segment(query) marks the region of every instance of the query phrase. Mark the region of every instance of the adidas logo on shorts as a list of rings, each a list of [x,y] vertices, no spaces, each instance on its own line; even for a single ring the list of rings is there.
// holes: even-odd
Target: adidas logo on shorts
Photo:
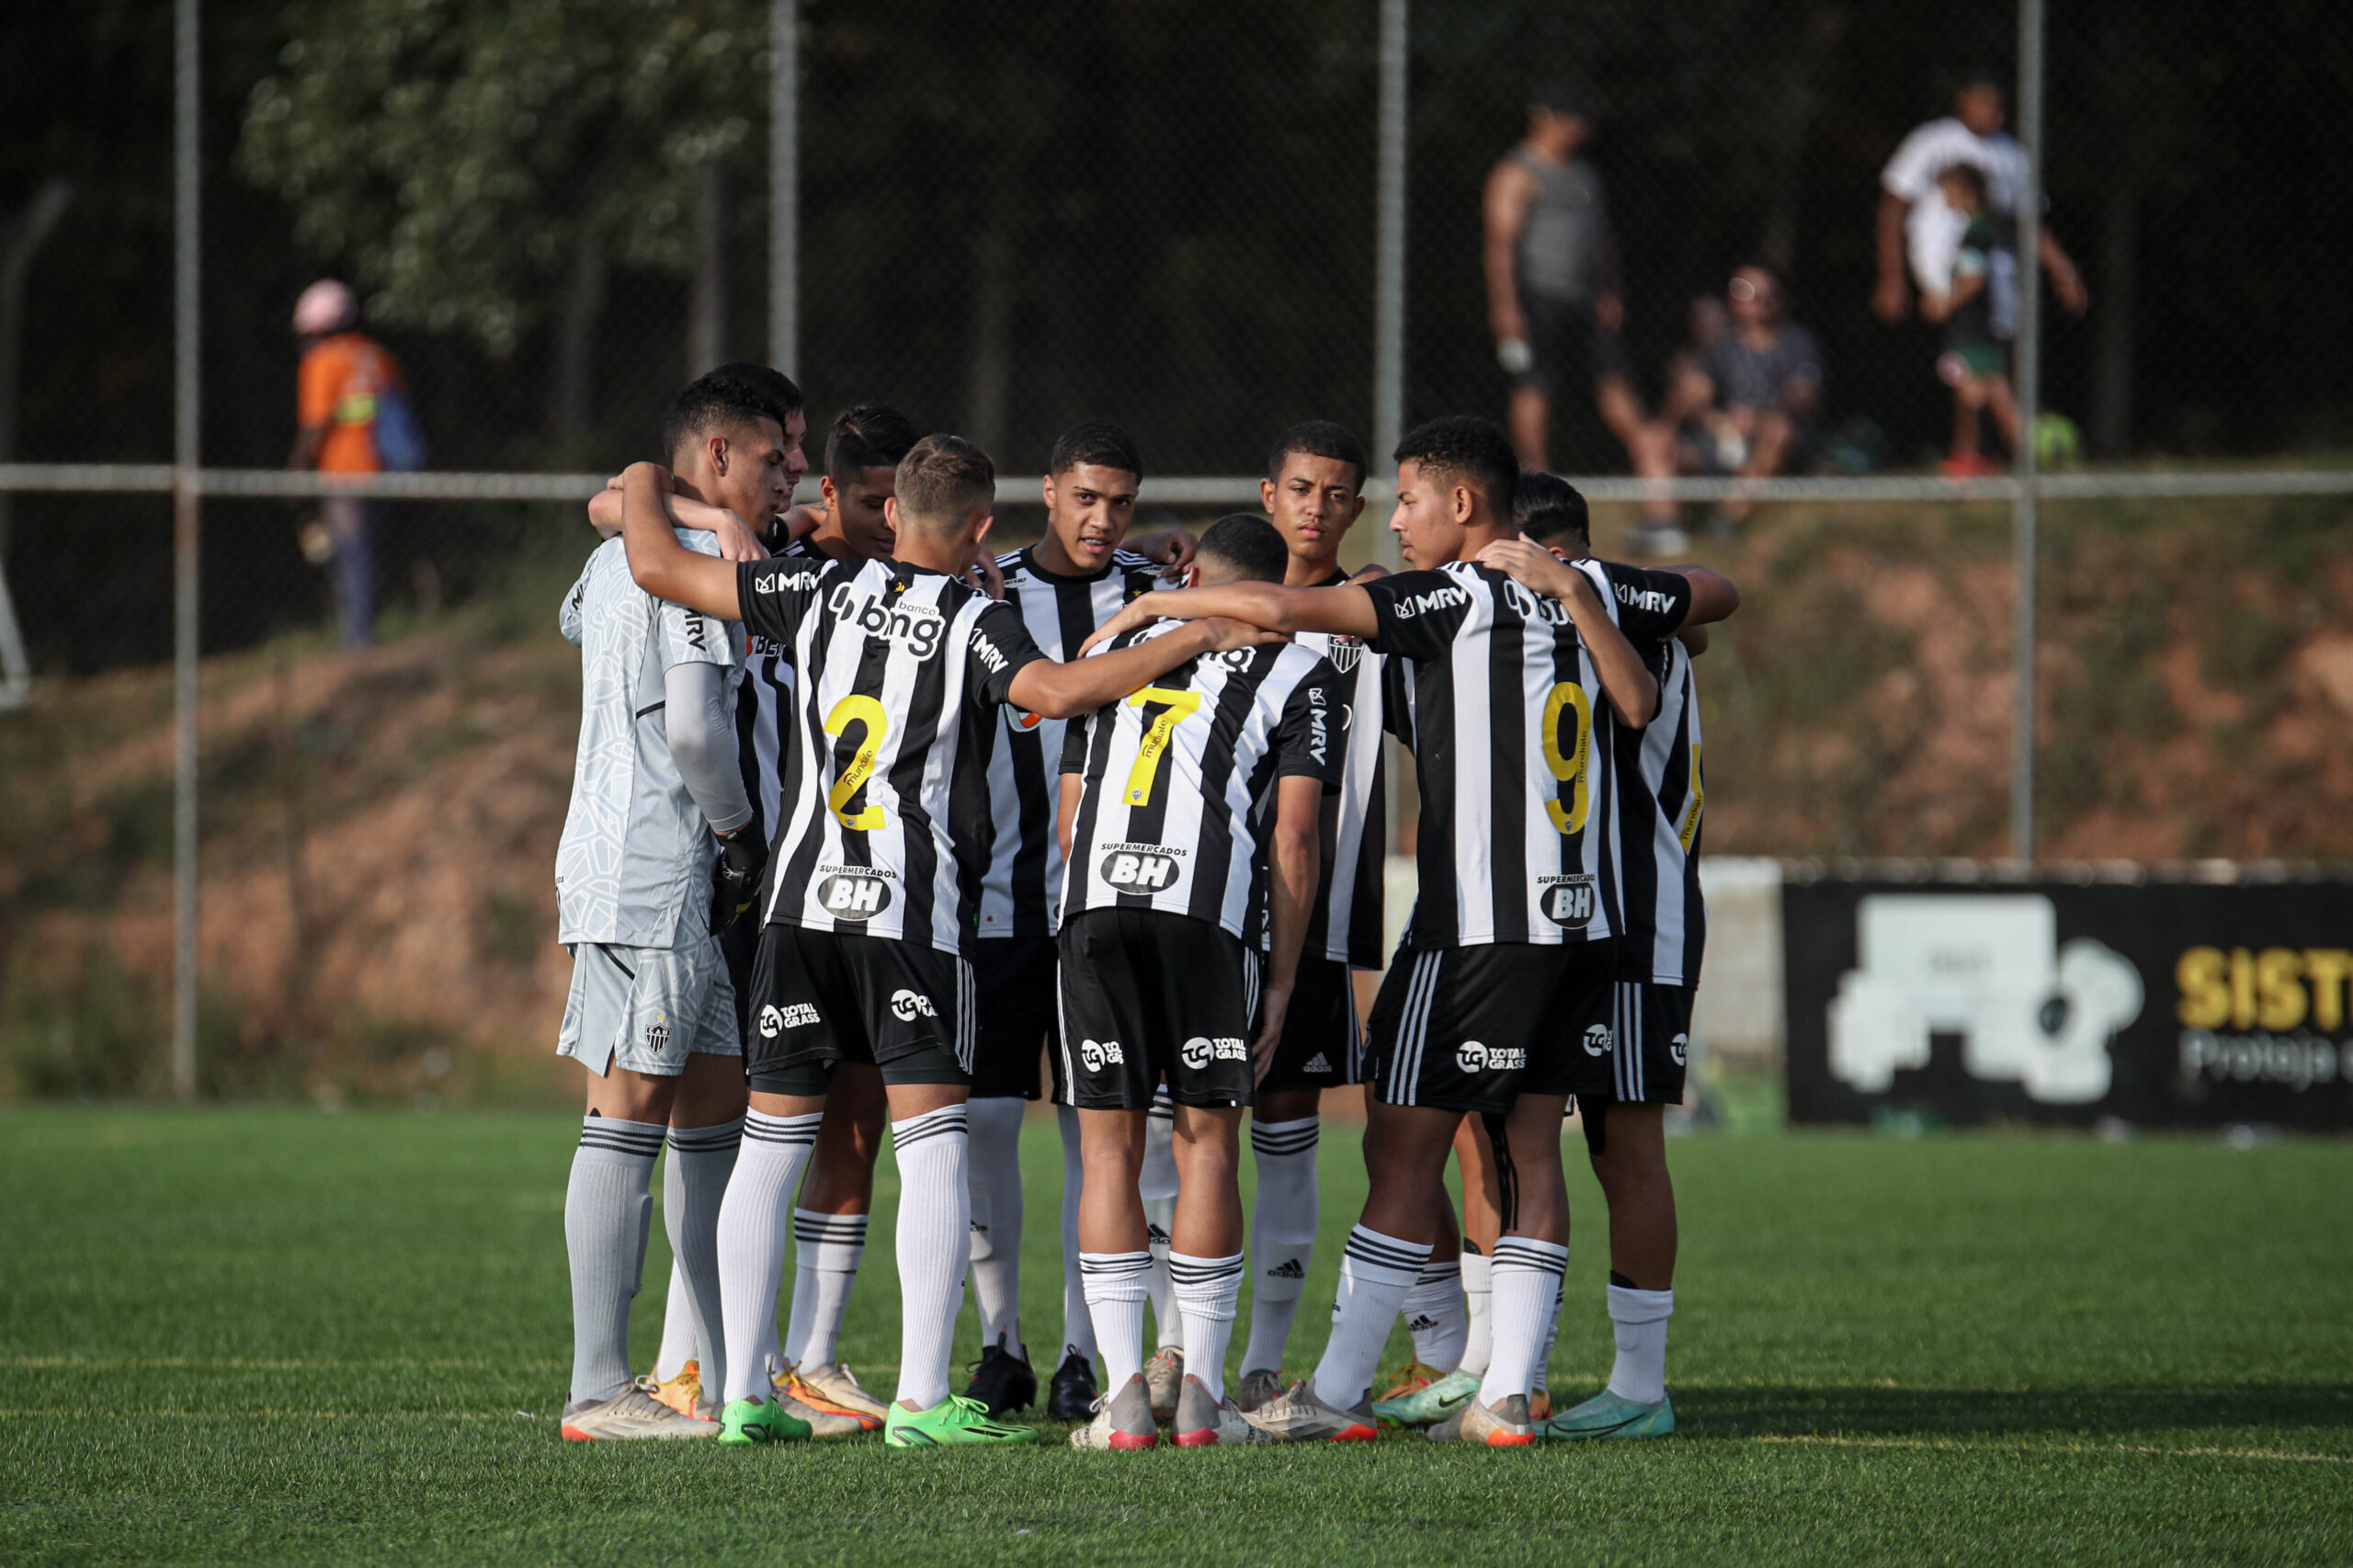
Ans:
[[[1324,1054],[1319,1051],[1300,1069],[1302,1074],[1332,1074],[1335,1070]]]
[[[1437,1320],[1425,1313],[1416,1315],[1405,1324],[1409,1333],[1414,1334],[1425,1333],[1438,1326]]]

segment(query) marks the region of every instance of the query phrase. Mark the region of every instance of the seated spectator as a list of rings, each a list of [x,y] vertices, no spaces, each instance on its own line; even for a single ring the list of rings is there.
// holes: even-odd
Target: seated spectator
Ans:
[[[1767,267],[1749,264],[1733,274],[1725,291],[1732,326],[1677,369],[1656,421],[1643,433],[1638,471],[1645,478],[1669,478],[1679,472],[1766,478],[1789,472],[1802,463],[1811,445],[1824,374],[1822,355],[1813,333],[1784,320],[1779,283]],[[1662,554],[1681,547],[1671,519],[1654,510],[1643,524],[1644,542]],[[1721,531],[1745,519],[1751,503],[1735,495],[1718,507],[1714,521]]]
[[[1939,285],[1923,290],[1921,314],[1946,326],[1946,345],[1936,369],[1955,393],[1952,448],[1942,470],[1956,479],[1999,471],[2003,464],[1982,452],[1979,413],[1990,408],[2005,449],[2015,452],[2018,437],[2018,415],[2008,379],[2006,348],[1997,335],[1995,259],[2010,244],[1989,201],[1988,183],[1982,169],[1972,163],[1956,162],[1944,166],[1936,176],[1945,205],[1966,222]]]

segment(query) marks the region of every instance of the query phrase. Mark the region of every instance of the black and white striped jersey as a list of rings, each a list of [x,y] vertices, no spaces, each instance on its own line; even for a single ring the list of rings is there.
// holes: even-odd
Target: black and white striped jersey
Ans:
[[[1385,774],[1382,737],[1385,723],[1407,733],[1399,718],[1403,663],[1374,652],[1358,638],[1344,634],[1302,631],[1293,637],[1297,645],[1324,656],[1336,671],[1340,697],[1344,765],[1338,790],[1325,797],[1320,891],[1302,951],[1362,969],[1381,969],[1386,961],[1382,926],[1385,892],[1386,829]],[[1346,572],[1336,572],[1324,586],[1347,583]]]
[[[773,839],[781,779],[779,747],[779,714],[790,706],[794,677],[788,645],[756,634],[747,635],[747,653],[734,694],[734,720],[740,772],[754,815],[748,827],[763,843]],[[829,559],[804,538],[790,540],[772,559],[805,562],[823,566]]]
[[[1671,637],[1658,642],[1635,642],[1660,687],[1659,711],[1642,730],[1611,722],[1611,764],[1618,780],[1623,930],[1620,971],[1625,978],[1665,985],[1696,985],[1699,977],[1706,913],[1697,873],[1704,801],[1701,728],[1690,652]],[[1606,562],[1601,566],[1615,585],[1631,569]]]
[[[978,930],[983,937],[1051,936],[1055,929],[1063,871],[1055,820],[1064,722],[1006,707],[1004,710],[989,775],[990,806],[995,836],[983,888]],[[1160,566],[1137,551],[1116,551],[1111,564],[1091,576],[1051,574],[1038,564],[1032,549],[998,557],[1006,602],[1020,616],[1032,640],[1048,657],[1072,659],[1084,640],[1131,598],[1154,587]]]
[[[1419,894],[1404,943],[1417,949],[1512,943],[1557,944],[1607,938],[1619,931],[1620,902],[1613,769],[1595,760],[1596,723],[1608,721],[1597,671],[1564,607],[1477,562],[1461,562],[1364,583],[1379,619],[1373,650],[1411,661],[1414,746],[1420,795],[1417,855]],[[1678,575],[1631,570],[1623,585],[1584,565],[1630,641],[1654,641],[1679,625],[1689,603],[1688,585]]]
[[[784,646],[796,676],[780,738],[779,805],[763,903],[767,922],[916,941],[958,953],[973,930],[988,836],[987,767],[996,716],[1017,670],[1041,656],[1013,609],[952,577],[892,560],[827,562],[772,559],[739,566],[739,598],[746,629]]]
[[[1260,826],[1276,778],[1301,775],[1336,786],[1343,771],[1338,679],[1323,657],[1295,644],[1277,644],[1199,655],[1121,701],[1069,722],[1061,769],[1082,777],[1063,918],[1090,908],[1150,908],[1210,921],[1242,939],[1255,937],[1265,880]],[[1151,641],[1181,623],[1162,621],[1110,640],[1095,653]]]

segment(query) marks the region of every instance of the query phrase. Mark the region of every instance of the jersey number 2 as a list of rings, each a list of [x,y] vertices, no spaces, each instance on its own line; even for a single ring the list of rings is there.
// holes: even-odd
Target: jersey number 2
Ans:
[[[1160,713],[1152,719],[1141,742],[1123,795],[1124,803],[1134,808],[1148,805],[1157,786],[1170,735],[1175,726],[1199,710],[1202,699],[1200,692],[1146,687],[1131,695],[1127,705],[1149,708],[1153,704],[1163,705]]]
[[[1580,685],[1561,682],[1552,688],[1544,710],[1541,735],[1546,762],[1553,778],[1570,786],[1566,805],[1557,796],[1546,802],[1546,813],[1557,831],[1566,835],[1583,831],[1589,812],[1588,765],[1592,726],[1590,701]],[[1575,727],[1573,744],[1564,748],[1562,734],[1563,713],[1574,709]]]
[[[871,803],[854,812],[847,810],[848,803],[872,778],[879,751],[888,726],[888,714],[882,704],[872,697],[854,694],[842,699],[826,717],[824,727],[827,735],[843,736],[853,723],[862,726],[863,733],[849,766],[842,770],[828,793],[828,805],[842,826],[851,830],[876,831],[885,827],[885,814],[880,806]]]

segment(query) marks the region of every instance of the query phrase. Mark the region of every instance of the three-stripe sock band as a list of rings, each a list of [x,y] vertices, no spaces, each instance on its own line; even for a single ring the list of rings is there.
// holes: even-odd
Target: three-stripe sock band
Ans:
[[[1555,1317],[1567,1256],[1567,1246],[1530,1237],[1507,1235],[1499,1239],[1491,1258],[1493,1350],[1478,1397],[1491,1408],[1501,1399],[1530,1392],[1535,1364],[1548,1340],[1550,1322]]]
[[[725,1373],[722,1388],[726,1400],[767,1398],[776,1301],[786,1248],[790,1203],[807,1164],[823,1117],[818,1113],[778,1118],[754,1108],[745,1117],[734,1167],[719,1213],[718,1236]],[[714,1369],[706,1368],[705,1387],[710,1387]]]
[[[954,1324],[961,1306],[971,1246],[967,1111],[961,1103],[891,1122],[892,1139],[902,1181],[894,1244],[902,1294],[902,1346],[898,1398],[910,1408],[927,1411],[948,1398]]]
[[[570,1174],[565,1204],[565,1231],[573,1298],[574,1345],[570,1394],[572,1402],[602,1401],[624,1392],[631,1382],[627,1346],[631,1307],[639,1287],[652,1218],[651,1181],[654,1165],[668,1131],[662,1124],[629,1121],[590,1113],[584,1120]]]
[[[1115,1393],[1142,1369],[1142,1315],[1154,1260],[1148,1249],[1117,1253],[1079,1253],[1079,1266],[1085,1299],[1093,1326],[1097,1348],[1105,1365],[1104,1392]]]

